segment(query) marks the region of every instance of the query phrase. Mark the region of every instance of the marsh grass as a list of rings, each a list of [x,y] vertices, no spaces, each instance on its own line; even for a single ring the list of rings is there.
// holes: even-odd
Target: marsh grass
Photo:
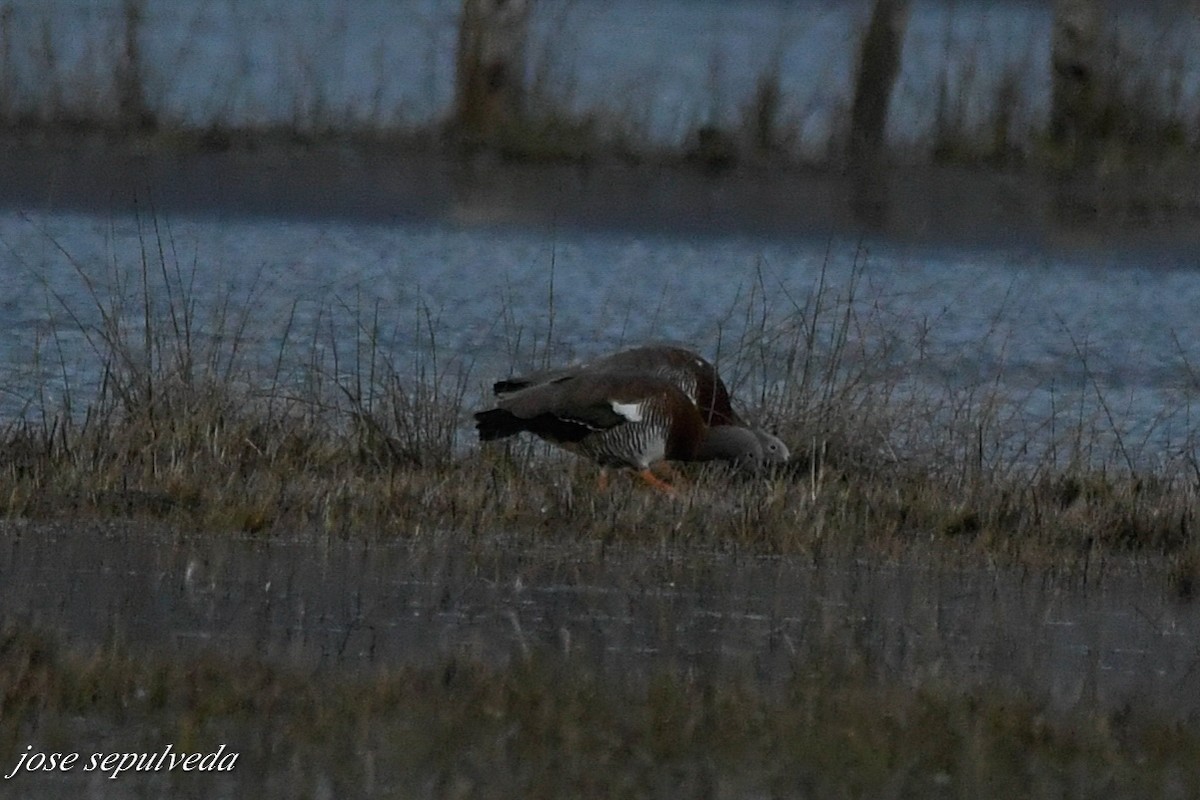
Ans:
[[[469,421],[492,378],[442,346],[443,322],[436,311],[417,303],[401,346],[380,303],[344,298],[309,316],[292,309],[277,336],[249,320],[256,303],[225,298],[202,310],[195,297],[196,266],[177,259],[169,227],[142,219],[142,260],[102,276],[71,262],[92,308],[73,307],[67,296],[48,289],[47,300],[66,322],[43,337],[40,377],[21,415],[8,420],[0,433],[0,510],[9,517],[146,516],[212,532],[314,530],[343,535],[412,536],[428,530],[563,535],[603,541],[676,542],[777,552],[936,549],[946,558],[984,558],[1085,568],[1112,554],[1129,552],[1170,555],[1179,593],[1190,594],[1197,567],[1196,496],[1200,475],[1193,447],[1152,458],[1124,430],[1119,414],[1094,380],[1048,419],[1031,417],[997,374],[966,385],[937,386],[913,379],[937,358],[921,332],[937,322],[898,319],[870,299],[859,266],[838,281],[823,270],[805,296],[772,284],[767,271],[733,303],[711,356],[753,417],[789,442],[796,456],[786,469],[756,477],[685,465],[682,496],[672,501],[619,476],[610,492],[597,491],[595,466],[525,437],[480,448]],[[556,364],[553,322],[541,336],[511,331],[511,363]],[[84,365],[68,364],[67,331],[86,342]]]
[[[1143,719],[1137,713],[1084,711],[1047,719],[1034,704],[1001,692],[962,689],[929,681],[917,691],[873,678],[853,654],[841,649],[796,659],[781,682],[767,687],[748,675],[733,679],[665,672],[641,678],[598,674],[570,657],[537,648],[507,664],[487,665],[452,655],[429,667],[392,666],[366,672],[300,669],[215,652],[188,660],[147,655],[112,642],[89,652],[71,651],[41,632],[7,624],[0,632],[0,748],[6,763],[30,741],[70,750],[85,727],[94,751],[154,752],[170,741],[177,750],[211,752],[220,743],[240,755],[236,770],[221,780],[261,796],[296,796],[326,790],[370,796],[399,796],[578,797],[711,795],[957,797],[1137,797],[1194,793],[1200,742],[1192,729]],[[196,783],[212,776],[125,775],[122,780]],[[13,781],[29,790],[40,778],[23,773]]]

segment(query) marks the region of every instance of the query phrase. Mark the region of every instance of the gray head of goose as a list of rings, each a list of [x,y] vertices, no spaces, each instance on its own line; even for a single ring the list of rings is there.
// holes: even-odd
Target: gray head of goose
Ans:
[[[752,429],[758,440],[763,454],[763,464],[774,465],[787,463],[790,458],[790,452],[785,443],[776,436],[760,429]]]
[[[764,464],[764,450],[758,434],[750,429],[739,426],[722,425],[708,428],[705,436],[698,449],[695,460],[700,461],[726,461],[740,468],[757,471]]]

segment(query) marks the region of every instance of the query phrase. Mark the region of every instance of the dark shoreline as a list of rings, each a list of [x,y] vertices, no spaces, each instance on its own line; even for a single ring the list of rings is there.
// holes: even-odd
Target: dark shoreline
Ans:
[[[1187,247],[1200,243],[1200,183],[1176,172],[1157,182],[1151,178],[1066,181],[1023,172],[1001,172],[979,167],[894,166],[868,189],[872,201],[887,198],[863,219],[860,187],[851,176],[832,169],[751,165],[716,173],[683,161],[631,164],[611,159],[580,164],[512,162],[489,155],[460,156],[435,147],[268,144],[211,151],[81,137],[42,142],[0,141],[0,207],[20,210],[154,212],[243,217],[338,219],[381,224],[403,219],[436,221],[460,225],[500,225],[694,235],[877,236],[905,241],[1064,248]]]

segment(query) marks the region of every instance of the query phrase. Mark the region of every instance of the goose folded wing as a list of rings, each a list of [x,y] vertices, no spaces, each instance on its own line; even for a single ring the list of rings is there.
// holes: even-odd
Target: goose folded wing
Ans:
[[[513,395],[501,403],[501,407],[515,416],[527,421],[528,430],[556,441],[567,442],[577,442],[591,434],[611,429],[630,420],[618,412],[611,401],[602,397],[581,397],[572,392],[555,391],[553,387],[539,386]]]
[[[550,384],[557,384],[572,378],[575,374],[576,370],[572,368],[565,368],[534,373],[523,376],[516,376],[497,381],[493,385],[493,394],[497,396],[509,395],[531,387]]]

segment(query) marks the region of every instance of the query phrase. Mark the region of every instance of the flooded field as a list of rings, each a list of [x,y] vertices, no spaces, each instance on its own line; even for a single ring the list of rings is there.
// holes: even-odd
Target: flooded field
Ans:
[[[787,688],[810,670],[844,671],[866,685],[1001,698],[1038,708],[1048,726],[1081,715],[1132,716],[1192,728],[1200,717],[1195,684],[1200,666],[1200,606],[1170,590],[1163,569],[1152,560],[1112,559],[1059,574],[953,565],[953,558],[771,556],[670,546],[651,548],[583,541],[552,529],[537,537],[424,533],[399,540],[337,540],[321,535],[254,537],[186,533],[130,522],[55,524],[7,522],[0,530],[0,605],[6,630],[32,625],[78,653],[103,652],[117,645],[138,659],[163,657],[201,664],[213,656],[346,679],[392,670],[443,670],[457,662],[506,671],[527,662],[584,666],[599,681],[638,686],[664,675],[688,676],[700,685],[744,686],[788,707]],[[251,787],[268,792],[348,786],[389,797],[434,763],[416,763],[412,774],[377,783],[339,783],[345,770],[318,754],[302,769],[263,750],[264,737],[281,737],[278,748],[300,747],[303,737],[277,730],[271,721],[250,726],[218,724],[228,748],[243,754],[235,775],[129,774],[98,785],[95,775],[17,776],[0,787],[3,796],[40,797],[83,788],[117,798],[167,790],[187,796],[240,796]],[[169,705],[154,715],[54,723],[27,736],[48,746],[124,750],[176,741],[181,712]],[[434,782],[418,796],[445,796]],[[377,756],[386,772],[397,753]]]
[[[1182,720],[1200,719],[1200,698],[1188,690],[1200,669],[1200,607],[1171,591],[1165,571],[1152,560],[1117,559],[1063,574],[953,566],[950,559],[783,557],[671,547],[658,549],[580,541],[563,532],[548,531],[544,538],[430,533],[399,541],[339,541],[316,535],[262,538],[181,533],[116,522],[74,525],[5,523],[0,558],[0,604],[8,621],[35,623],[83,649],[114,641],[182,653],[244,653],[315,668],[361,670],[381,666],[433,666],[456,654],[501,665],[536,650],[574,655],[612,676],[698,670],[711,677],[750,674],[766,684],[787,679],[790,665],[831,647],[862,659],[881,681],[1010,689],[1058,711],[1129,707]]]

